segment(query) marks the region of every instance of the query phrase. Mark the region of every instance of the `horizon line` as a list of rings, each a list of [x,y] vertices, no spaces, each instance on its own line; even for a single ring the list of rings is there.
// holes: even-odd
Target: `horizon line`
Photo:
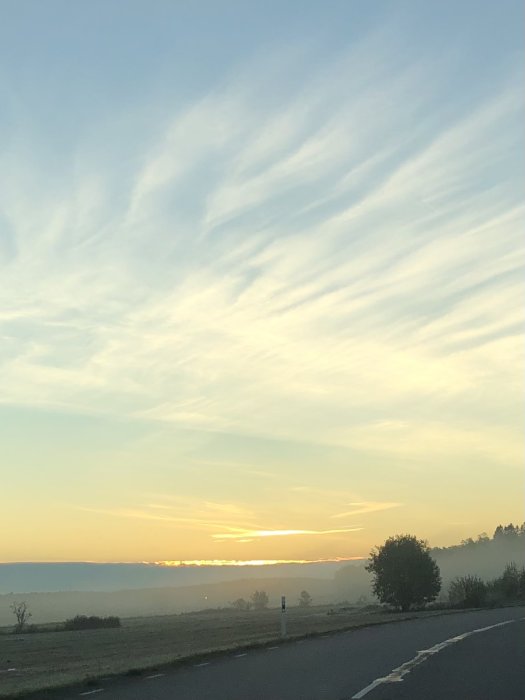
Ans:
[[[216,559],[190,560],[124,561],[101,561],[85,560],[73,561],[69,560],[57,561],[38,560],[24,561],[1,561],[0,565],[30,565],[41,564],[45,565],[62,564],[85,564],[102,566],[107,565],[137,565],[150,566],[158,568],[191,568],[212,567],[275,566],[291,564],[296,565],[331,563],[339,563],[362,560],[368,558],[363,556],[355,556],[353,557],[337,557],[326,559],[298,560],[290,559],[273,559],[241,560],[237,559],[227,560]]]

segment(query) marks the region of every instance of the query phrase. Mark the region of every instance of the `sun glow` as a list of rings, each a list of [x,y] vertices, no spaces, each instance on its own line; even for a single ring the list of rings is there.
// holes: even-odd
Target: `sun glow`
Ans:
[[[151,563],[157,566],[164,567],[185,567],[189,566],[196,567],[203,567],[207,566],[211,567],[232,566],[242,567],[245,566],[267,566],[285,564],[304,564],[327,563],[337,563],[349,561],[361,560],[363,557],[337,557],[329,559],[301,560],[295,559],[272,559],[250,560],[223,560],[219,559],[205,560],[169,560],[143,563]]]

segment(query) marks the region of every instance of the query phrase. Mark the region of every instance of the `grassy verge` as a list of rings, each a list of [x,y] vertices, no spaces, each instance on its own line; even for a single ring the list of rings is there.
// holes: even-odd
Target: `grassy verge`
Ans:
[[[182,663],[240,648],[251,648],[272,643],[279,638],[280,610],[272,610],[239,612],[231,610],[222,610],[158,617],[124,619],[120,628],[21,635],[0,635],[0,698],[13,698],[48,689],[83,682],[95,683],[96,679],[121,674],[135,674],[176,663]],[[365,626],[449,613],[454,611],[426,611],[403,614],[380,611],[364,611],[358,608],[340,610],[332,614],[328,607],[314,607],[306,609],[292,608],[287,612],[289,640]]]

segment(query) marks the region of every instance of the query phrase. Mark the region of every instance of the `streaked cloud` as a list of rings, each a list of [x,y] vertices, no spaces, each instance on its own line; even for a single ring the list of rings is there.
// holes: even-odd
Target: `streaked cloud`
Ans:
[[[333,518],[344,518],[364,514],[377,512],[394,508],[400,507],[404,504],[393,502],[392,503],[386,502],[354,502],[346,504],[352,507],[351,509],[331,516]]]
[[[215,534],[211,536],[218,540],[243,540],[246,538],[256,539],[254,538],[278,537],[301,536],[307,535],[312,536],[339,534],[352,532],[356,532],[364,528],[359,527],[351,528],[324,530],[247,530],[243,532],[235,533],[231,533]]]
[[[394,79],[385,64],[373,79],[379,81],[373,91],[364,87],[322,118],[323,85],[311,97],[305,86],[274,114],[257,113],[241,84],[210,94],[174,118],[156,151],[146,153],[128,196],[111,208],[112,229],[98,234],[114,193],[97,183],[95,171],[60,193],[47,193],[42,234],[32,235],[34,208],[17,200],[33,197],[31,190],[8,194],[7,206],[18,252],[3,277],[9,317],[4,322],[3,401],[63,407],[73,410],[123,412],[136,419],[167,422],[207,431],[235,431],[354,446],[353,429],[377,436],[393,405],[467,400],[497,375],[512,392],[508,353],[518,362],[521,281],[516,277],[524,259],[519,241],[523,212],[509,180],[503,195],[504,171],[493,166],[513,146],[514,132],[505,127],[518,118],[520,106],[513,88],[493,95],[466,114],[420,126],[396,142],[397,122],[413,118],[426,101],[420,75],[410,70]],[[400,104],[389,114],[389,125],[377,105],[379,87]],[[191,189],[209,161],[214,161],[214,177]],[[483,428],[495,445],[500,443],[489,420]],[[66,272],[55,263],[58,252],[70,260]],[[382,138],[373,156],[363,145]],[[403,103],[401,96],[419,94],[418,103]],[[85,207],[93,234],[86,239]],[[141,250],[152,255],[145,269]],[[437,424],[433,415],[421,431]],[[483,176],[485,187],[474,185]]]

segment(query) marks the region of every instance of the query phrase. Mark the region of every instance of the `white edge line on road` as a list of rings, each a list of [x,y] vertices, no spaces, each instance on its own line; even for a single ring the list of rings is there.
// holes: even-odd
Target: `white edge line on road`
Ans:
[[[159,673],[155,674],[149,675],[144,678],[148,679],[152,679],[164,676],[166,674],[162,673]]]
[[[271,646],[266,649],[268,650],[274,650],[279,648],[279,646]]]
[[[240,653],[235,655],[234,654],[234,658],[239,658],[246,657],[247,655],[247,653]]]
[[[352,696],[352,700],[359,700],[365,696],[379,685],[384,683],[401,682],[404,675],[408,674],[413,668],[425,661],[431,656],[439,652],[445,648],[466,638],[472,635],[509,624],[516,620],[509,620],[503,622],[470,631],[453,637],[435,645],[429,649],[418,651],[416,656],[412,659],[391,671],[387,676],[376,679],[367,686]]]
[[[82,696],[86,696],[94,694],[101,692],[103,692],[104,689],[103,688],[99,688],[94,690],[83,692],[78,695]]]
[[[209,662],[201,662],[203,663],[196,664],[193,666],[198,668],[202,667],[207,666],[211,663]]]

